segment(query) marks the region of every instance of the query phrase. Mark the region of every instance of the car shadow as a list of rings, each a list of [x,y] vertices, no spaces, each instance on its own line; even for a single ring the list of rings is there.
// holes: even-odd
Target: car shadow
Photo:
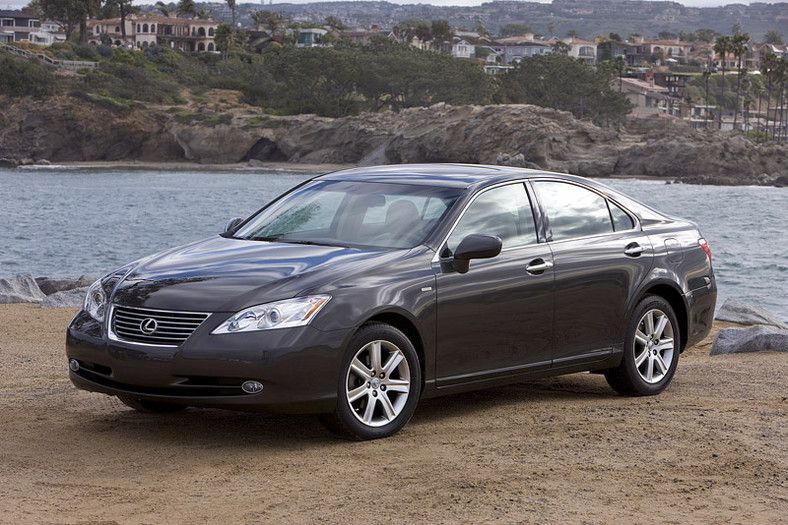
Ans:
[[[105,397],[99,402],[103,409],[98,413],[82,415],[70,430],[90,436],[112,437],[133,443],[164,445],[193,445],[199,448],[214,446],[218,442],[224,448],[257,450],[262,446],[279,451],[295,450],[310,447],[330,446],[344,442],[323,427],[315,415],[285,415],[212,409],[189,408],[181,412],[162,414],[147,414],[130,409],[113,398]],[[568,403],[581,399],[608,399],[617,397],[601,377],[586,374],[558,377],[422,400],[411,423],[419,424],[480,414],[499,408],[515,405],[538,410],[539,405],[564,400]]]

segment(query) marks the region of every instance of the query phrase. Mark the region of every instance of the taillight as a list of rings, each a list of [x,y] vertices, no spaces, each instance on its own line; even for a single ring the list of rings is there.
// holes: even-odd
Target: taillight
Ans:
[[[698,241],[698,242],[701,247],[705,252],[710,260],[711,260],[711,256],[710,245],[706,239],[701,237]]]

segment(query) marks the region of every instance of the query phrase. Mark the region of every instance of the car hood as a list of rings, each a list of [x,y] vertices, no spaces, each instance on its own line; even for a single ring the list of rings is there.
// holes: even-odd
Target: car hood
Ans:
[[[215,237],[181,247],[141,260],[115,289],[112,299],[114,304],[136,307],[212,312],[233,312],[252,305],[293,297],[305,293],[318,293],[321,286],[361,270],[388,263],[393,259],[401,256],[402,252],[358,249],[354,248],[242,240],[222,237]]]

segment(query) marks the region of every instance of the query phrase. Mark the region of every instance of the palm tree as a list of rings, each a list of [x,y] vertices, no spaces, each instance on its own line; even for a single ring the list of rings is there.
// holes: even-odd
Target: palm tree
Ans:
[[[704,109],[704,127],[708,127],[708,123],[709,103],[709,80],[712,74],[708,66],[702,73],[702,77],[704,81],[705,85],[705,103],[706,107]]]
[[[234,44],[236,28],[236,0],[225,0],[227,5],[231,9],[232,13],[232,30],[230,34],[229,45],[228,47],[232,47]]]
[[[160,1],[157,1],[154,7],[157,10],[165,17],[169,16],[170,12],[169,7],[162,0],[158,0]]]
[[[725,69],[726,57],[731,48],[731,38],[726,35],[720,35],[716,40],[713,48],[716,53],[720,55],[721,59],[722,84],[721,91],[721,97],[719,105],[721,109],[724,109],[725,101],[725,77],[724,79]],[[720,114],[720,128],[722,125],[722,119]]]
[[[190,15],[194,18],[197,14],[196,6],[193,0],[180,0],[177,5],[176,9],[179,14]]]
[[[772,102],[773,92],[773,85],[775,82],[777,75],[777,56],[770,52],[761,57],[761,66],[760,70],[767,80],[767,133],[768,131],[768,118],[769,108]],[[775,122],[773,128],[773,137],[776,132],[776,112],[775,114]]]
[[[749,34],[745,33],[739,33],[732,37],[730,45],[730,51],[733,53],[737,60],[737,74],[736,103],[734,113],[734,128],[736,128],[738,111],[739,111],[739,103],[741,91],[741,79],[743,71],[742,65],[743,63],[743,57],[749,49],[747,45],[750,39]]]

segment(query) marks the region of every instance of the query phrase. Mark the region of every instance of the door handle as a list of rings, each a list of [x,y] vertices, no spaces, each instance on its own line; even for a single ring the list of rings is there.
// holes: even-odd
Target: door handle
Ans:
[[[545,261],[541,258],[537,258],[530,262],[526,267],[527,272],[534,275],[538,275],[549,269],[553,267],[553,263],[550,261]]]
[[[628,245],[627,246],[624,251],[625,254],[632,257],[636,257],[643,253],[645,249],[637,243],[633,242]]]

